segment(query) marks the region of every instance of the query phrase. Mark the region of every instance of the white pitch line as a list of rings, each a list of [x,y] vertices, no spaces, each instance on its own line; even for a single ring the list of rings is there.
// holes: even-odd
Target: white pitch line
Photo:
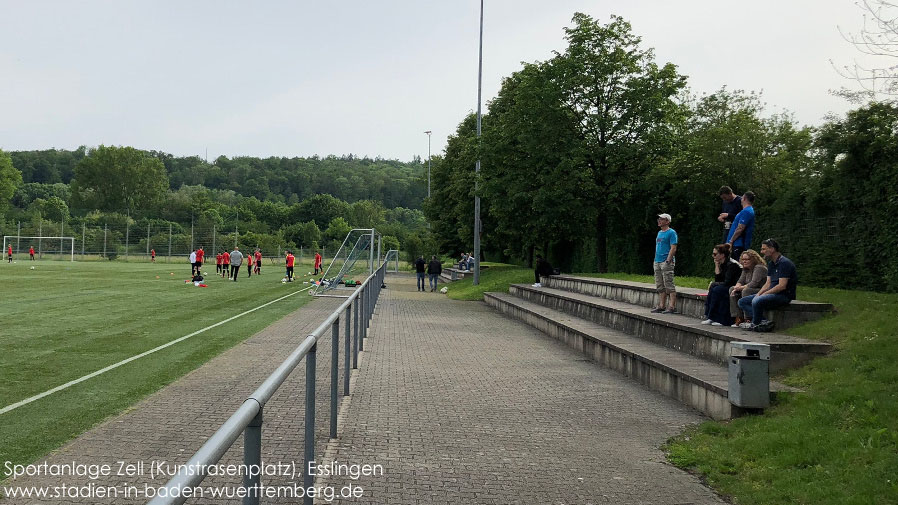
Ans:
[[[276,299],[254,308],[211,325],[152,349],[131,357],[79,378],[0,409],[0,415],[4,414],[15,409],[40,399],[54,393],[65,389],[114,369],[138,359],[146,356],[173,345],[189,338],[248,314],[284,299],[310,289],[312,285]]]

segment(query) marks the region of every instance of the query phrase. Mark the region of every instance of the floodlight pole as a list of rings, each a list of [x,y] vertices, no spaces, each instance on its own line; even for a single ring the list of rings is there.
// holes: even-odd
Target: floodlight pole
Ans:
[[[432,131],[428,130],[428,131],[423,132],[428,135],[428,193],[427,195],[429,199],[431,196],[431,137]]]
[[[479,285],[480,275],[480,236],[481,232],[480,213],[480,208],[479,185],[478,181],[481,163],[479,153],[479,149],[481,133],[481,103],[482,81],[482,57],[483,35],[483,0],[480,0],[480,38],[479,51],[478,74],[477,113],[477,125],[476,134],[478,142],[478,157],[475,168],[475,182],[474,237],[474,270],[473,285]]]

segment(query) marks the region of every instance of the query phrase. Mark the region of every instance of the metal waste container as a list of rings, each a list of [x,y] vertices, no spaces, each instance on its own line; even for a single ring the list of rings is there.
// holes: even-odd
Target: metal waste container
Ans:
[[[737,407],[750,408],[765,408],[769,406],[769,373],[770,347],[766,344],[750,342],[732,342],[729,363],[729,387],[728,392],[730,402]]]

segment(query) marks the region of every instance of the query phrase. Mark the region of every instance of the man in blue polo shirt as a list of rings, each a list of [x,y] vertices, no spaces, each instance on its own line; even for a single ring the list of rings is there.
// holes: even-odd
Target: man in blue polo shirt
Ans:
[[[762,241],[761,252],[768,261],[768,277],[764,285],[756,295],[751,295],[741,298],[738,304],[752,323],[741,328],[762,332],[772,331],[774,327],[773,322],[764,319],[764,311],[786,305],[796,298],[796,290],[798,282],[797,272],[794,263],[779,252],[779,245],[773,238]]]
[[[726,242],[732,246],[732,250],[731,257],[737,261],[741,258],[741,254],[746,250],[751,248],[751,243],[753,232],[755,225],[755,212],[753,206],[755,195],[752,191],[746,191],[741,198],[741,203],[742,209],[736,216],[729,231]]]

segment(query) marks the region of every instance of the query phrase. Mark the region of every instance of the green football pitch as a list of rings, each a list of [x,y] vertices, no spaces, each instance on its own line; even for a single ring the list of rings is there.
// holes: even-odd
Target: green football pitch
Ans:
[[[300,282],[282,284],[283,267],[263,264],[262,275],[247,278],[244,264],[237,284],[215,276],[215,264],[204,266],[207,287],[198,287],[184,281],[190,277],[190,264],[44,261],[32,262],[0,263],[0,410],[59,386],[309,286]],[[313,299],[304,291],[85,381],[0,414],[0,462],[29,463],[112,415],[121,411]]]

